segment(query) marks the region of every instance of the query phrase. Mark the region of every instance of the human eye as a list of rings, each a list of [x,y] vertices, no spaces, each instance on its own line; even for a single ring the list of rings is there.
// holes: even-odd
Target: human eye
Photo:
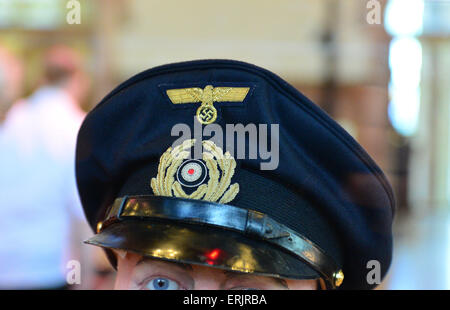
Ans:
[[[179,283],[175,281],[165,277],[156,277],[147,281],[144,285],[144,289],[153,290],[177,290],[181,289]]]

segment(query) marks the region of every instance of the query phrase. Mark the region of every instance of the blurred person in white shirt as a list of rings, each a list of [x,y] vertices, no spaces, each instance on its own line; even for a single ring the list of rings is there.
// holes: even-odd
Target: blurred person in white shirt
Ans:
[[[49,289],[66,287],[67,262],[72,259],[70,256],[72,217],[84,218],[75,182],[74,162],[76,137],[80,125],[85,115],[79,105],[87,91],[88,81],[82,72],[80,57],[68,47],[56,46],[48,50],[44,58],[45,76],[44,83],[30,97],[15,103],[5,115],[0,124],[0,288]],[[0,70],[5,78],[0,88],[9,87],[7,79],[11,69],[0,65]]]
[[[0,124],[3,122],[9,109],[22,93],[23,79],[23,65],[19,58],[18,58],[6,48],[0,46]]]

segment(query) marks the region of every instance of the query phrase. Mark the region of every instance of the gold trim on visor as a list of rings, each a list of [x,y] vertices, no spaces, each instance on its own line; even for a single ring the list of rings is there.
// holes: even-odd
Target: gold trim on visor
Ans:
[[[197,110],[196,114],[198,121],[202,124],[212,124],[217,118],[217,110],[212,103],[217,102],[243,102],[249,91],[250,87],[213,87],[212,85],[208,85],[203,89],[195,87],[193,88],[171,89],[167,90],[166,93],[173,104],[177,104],[196,103],[201,102],[201,106]]]

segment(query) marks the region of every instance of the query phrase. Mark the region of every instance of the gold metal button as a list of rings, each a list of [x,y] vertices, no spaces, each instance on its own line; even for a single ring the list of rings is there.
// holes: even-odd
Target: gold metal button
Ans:
[[[336,287],[339,287],[342,283],[344,279],[344,272],[343,274],[342,270],[337,271],[339,272],[333,274],[334,283]]]
[[[103,221],[102,223],[101,221],[97,223],[97,225],[96,230],[98,234],[101,230],[103,225]]]

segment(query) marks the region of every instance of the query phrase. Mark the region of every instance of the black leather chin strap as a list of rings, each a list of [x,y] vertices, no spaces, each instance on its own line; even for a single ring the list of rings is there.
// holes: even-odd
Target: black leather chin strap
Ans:
[[[108,211],[106,218],[102,224],[102,229],[114,222],[129,218],[152,219],[176,221],[189,224],[199,224],[213,226],[239,232],[250,237],[257,238],[286,250],[306,263],[312,268],[322,275],[332,288],[339,286],[342,281],[343,274],[332,258],[311,241],[284,225],[274,220],[267,215],[259,212],[222,204],[213,203],[205,201],[168,197],[147,195],[149,196],[126,196],[116,199]]]

